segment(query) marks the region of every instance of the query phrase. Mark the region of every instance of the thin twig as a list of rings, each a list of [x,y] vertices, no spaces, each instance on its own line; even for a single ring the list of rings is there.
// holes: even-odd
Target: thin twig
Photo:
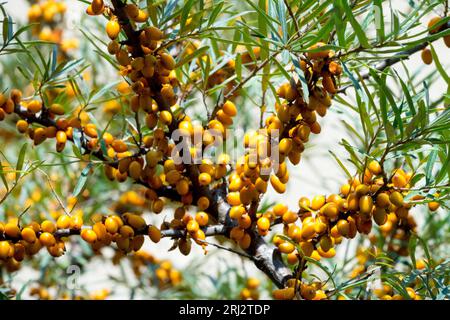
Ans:
[[[221,245],[202,240],[197,239],[196,241],[200,242],[205,244],[214,246],[220,249],[228,251],[236,254],[249,259],[253,261],[253,257],[247,254]]]
[[[288,0],[283,0],[286,7],[287,7],[288,11],[288,13],[293,21],[293,22],[296,32],[297,35],[300,36],[301,32],[297,21],[291,7],[289,5],[287,1]]]
[[[41,169],[38,169],[41,173],[45,175],[46,178],[52,192],[59,204],[65,213],[66,215],[71,216],[71,214],[66,208],[62,202],[60,198],[56,192],[51,182],[51,180],[47,173]]]

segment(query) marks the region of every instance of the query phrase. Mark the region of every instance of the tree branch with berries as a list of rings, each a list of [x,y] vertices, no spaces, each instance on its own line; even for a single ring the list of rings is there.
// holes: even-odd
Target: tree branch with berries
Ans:
[[[213,6],[209,1],[136,4],[125,0],[94,0],[83,10],[87,23],[95,23],[98,29],[83,30],[86,49],[96,53],[91,64],[75,58],[74,43],[60,36],[66,8],[63,2],[43,1],[31,6],[27,16],[31,25],[15,32],[11,18],[3,7],[5,29],[2,51],[7,78],[0,94],[0,117],[2,131],[19,132],[10,138],[5,133],[0,174],[3,183],[0,231],[0,267],[11,273],[44,248],[55,258],[70,254],[65,245],[76,246],[78,236],[89,246],[87,256],[102,255],[106,248],[114,247],[116,260],[130,258],[139,277],[141,265],[157,265],[159,289],[180,284],[178,272],[170,279],[171,266],[157,263],[142,249],[147,238],[155,244],[170,239],[172,247],[187,257],[196,245],[206,253],[213,247],[247,259],[273,283],[272,298],[316,300],[338,298],[359,298],[360,291],[374,275],[369,265],[380,265],[382,288],[373,294],[380,299],[419,299],[428,297],[434,289],[406,277],[397,277],[396,267],[411,256],[410,269],[438,270],[448,258],[430,257],[430,246],[441,252],[435,233],[428,230],[439,218],[428,218],[426,228],[417,223],[418,212],[430,215],[448,209],[449,186],[448,103],[450,83],[445,59],[440,58],[439,43],[449,46],[450,32],[446,1],[433,1],[433,5],[416,4],[411,13],[399,15],[376,0],[364,5],[357,2],[301,3],[294,1],[221,1]],[[266,204],[273,195],[286,195],[291,181],[290,172],[302,170],[303,156],[315,151],[308,148],[317,135],[327,135],[326,115],[342,121],[342,129],[354,138],[329,151],[346,178],[334,193],[305,197],[299,189],[296,209],[282,202]],[[39,217],[33,214],[46,185],[39,185],[39,194],[26,201],[31,205],[18,216],[10,217],[9,203],[38,171],[45,175],[50,189],[47,205],[53,216]],[[323,260],[335,261],[340,246],[359,241],[370,246],[351,255],[359,261],[347,280],[348,246],[341,270],[331,270]],[[424,65],[433,65],[435,71],[421,79],[409,69],[408,62],[419,51]],[[25,139],[32,140],[34,156],[24,144],[14,166],[7,150]],[[244,299],[257,297],[255,279],[250,279],[239,295]],[[48,168],[64,169],[65,174],[55,189]],[[17,80],[6,64],[17,55],[18,62],[28,59],[28,63],[14,65],[22,77]],[[436,97],[429,94],[439,80],[448,86]],[[109,190],[120,198],[113,206],[105,207]],[[418,268],[416,254],[418,241],[426,257]],[[114,73],[117,83],[102,75],[99,69]],[[31,294],[41,297],[49,297],[42,287]],[[44,160],[38,150],[52,150]],[[316,275],[317,269],[328,275],[325,279]],[[348,159],[335,154],[339,147]],[[94,81],[85,72],[93,69]],[[238,129],[246,129],[242,136],[238,136]],[[94,294],[106,298],[106,291]]]

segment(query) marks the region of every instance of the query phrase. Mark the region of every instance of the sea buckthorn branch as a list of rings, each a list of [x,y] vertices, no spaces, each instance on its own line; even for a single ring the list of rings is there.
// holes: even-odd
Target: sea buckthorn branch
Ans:
[[[316,260],[333,257],[335,253],[334,247],[342,242],[343,238],[353,239],[358,233],[369,234],[372,229],[373,222],[378,225],[383,238],[387,240],[384,252],[393,252],[400,256],[407,256],[410,236],[415,233],[417,224],[410,212],[411,208],[417,205],[416,200],[422,200],[423,196],[415,195],[409,201],[404,200],[412,188],[413,172],[406,172],[400,168],[394,170],[387,183],[382,178],[386,175],[378,162],[374,160],[368,166],[361,181],[357,178],[350,179],[348,184],[342,186],[339,194],[332,194],[327,197],[323,195],[315,196],[311,201],[304,197],[299,199],[300,211],[295,215],[290,212],[287,207],[280,204],[273,208],[273,212],[265,216],[281,216],[285,225],[283,229],[284,236],[275,236],[274,242],[290,264],[301,265],[305,256]],[[291,299],[295,297],[297,287],[300,286],[300,295],[306,299],[314,299],[318,297],[326,297],[326,292],[320,287],[313,287],[301,281],[293,281],[289,280],[286,288],[274,291],[274,297],[278,299]],[[428,204],[429,210],[434,211],[440,206],[435,201]],[[299,218],[302,226],[295,225]],[[297,271],[302,272],[304,266]]]
[[[431,43],[444,37],[449,37],[448,33],[444,36],[445,35],[436,34],[430,41],[421,43],[407,50],[399,52],[395,54],[391,57],[384,60],[374,65],[372,69],[379,72],[383,71],[387,68],[401,61],[406,60],[413,54],[423,50]],[[362,73],[361,74],[357,81],[368,80],[371,76],[369,71]],[[345,53],[341,54],[340,57],[351,54],[361,52],[364,48],[360,47]],[[346,90],[355,85],[351,83],[339,89],[336,93],[342,93],[346,94]],[[439,29],[439,32],[442,33],[450,28],[450,21],[446,22],[448,23],[442,25]]]
[[[299,291],[301,297],[311,299],[325,295],[321,287],[305,284],[300,275],[306,266],[305,255],[317,259],[334,256],[333,246],[346,238],[353,238],[357,232],[367,234],[372,227],[372,218],[379,225],[389,224],[391,229],[402,229],[407,236],[415,225],[408,217],[408,211],[413,203],[403,204],[403,192],[398,191],[409,183],[411,175],[398,170],[388,179],[380,163],[370,163],[367,172],[361,173],[361,182],[356,178],[343,188],[340,195],[318,196],[310,203],[308,199],[300,199],[300,209],[297,213],[280,204],[268,212],[258,213],[259,202],[267,190],[269,180],[276,192],[284,194],[289,177],[286,160],[297,165],[310,133],[319,134],[321,129],[316,116],[325,116],[333,95],[339,92],[337,80],[343,72],[338,57],[330,50],[320,49],[326,44],[318,43],[306,54],[299,59],[299,67],[304,72],[308,88],[304,91],[300,82],[293,79],[278,88],[277,94],[281,99],[263,125],[263,132],[245,137],[246,148],[251,145],[250,140],[256,138],[259,159],[253,163],[248,152],[229,175],[229,162],[224,160],[215,165],[204,159],[201,164],[175,164],[169,153],[171,147],[170,136],[176,129],[183,129],[192,136],[195,130],[188,116],[182,113],[178,115],[171,110],[177,101],[171,76],[176,65],[172,54],[158,48],[158,42],[164,38],[164,33],[155,27],[146,27],[141,30],[135,26],[147,20],[146,13],[137,6],[118,0],[112,0],[112,8],[106,7],[102,0],[94,0],[87,10],[89,14],[99,15],[105,13],[109,20],[105,29],[111,41],[107,49],[119,61],[121,74],[129,79],[134,93],[130,105],[135,118],[139,141],[133,136],[139,151],[133,155],[124,142],[108,135],[108,155],[98,149],[98,138],[95,125],[82,123],[81,110],[75,119],[69,119],[71,129],[59,135],[61,119],[53,120],[52,115],[62,115],[57,106],[47,107],[34,100],[26,103],[26,112],[20,105],[17,92],[11,93],[11,98],[0,103],[0,116],[11,113],[11,100],[15,110],[26,122],[17,123],[18,132],[27,133],[28,123],[37,123],[45,126],[29,132],[37,146],[47,137],[56,136],[57,140],[73,140],[70,130],[81,129],[83,148],[105,163],[105,174],[109,179],[123,182],[130,176],[135,183],[146,186],[146,199],[150,200],[152,212],[160,213],[164,205],[163,197],[182,203],[174,212],[174,219],[158,228],[147,224],[141,216],[128,213],[101,218],[90,227],[84,226],[81,216],[61,216],[56,223],[45,221],[40,224],[32,223],[23,229],[13,222],[1,224],[0,234],[5,241],[0,242],[0,259],[13,269],[23,260],[25,253],[34,254],[44,245],[52,256],[61,256],[65,249],[63,237],[79,234],[96,251],[112,242],[124,253],[140,250],[146,234],[156,243],[163,237],[173,238],[181,253],[189,254],[192,240],[203,247],[207,244],[204,240],[206,236],[223,235],[235,241],[255,263],[282,290],[273,292],[276,298],[291,298]],[[217,105],[206,127],[201,126],[202,133],[214,128],[222,133],[232,122],[237,110],[233,102],[227,100]],[[262,169],[272,164],[262,152],[273,144],[279,144],[280,154],[279,168],[263,174]],[[275,247],[264,240],[272,225],[283,222],[283,231],[292,241],[279,237],[274,238]],[[267,59],[258,66],[254,65],[250,75],[230,90],[225,97],[230,97],[271,60]],[[138,112],[142,110],[146,112],[146,124],[154,136],[142,136]],[[199,210],[194,218],[186,213],[184,206],[191,205],[195,201]],[[286,259],[289,264],[297,264],[294,273],[286,266],[282,254],[287,254]],[[123,41],[116,41],[122,29],[127,39]],[[219,225],[208,225],[210,215]],[[157,173],[156,166],[163,166],[163,174]],[[278,130],[281,135],[274,137],[271,130]],[[301,227],[294,223],[302,220]],[[110,163],[107,158],[118,159]],[[208,144],[202,142],[202,149]]]

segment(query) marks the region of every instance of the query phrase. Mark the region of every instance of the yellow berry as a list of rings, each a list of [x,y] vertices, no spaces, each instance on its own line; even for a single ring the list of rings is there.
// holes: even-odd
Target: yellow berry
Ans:
[[[121,28],[119,23],[115,20],[111,20],[107,22],[106,29],[107,34],[111,40],[113,40],[117,38],[120,32]]]
[[[50,247],[56,244],[56,240],[52,233],[44,232],[40,235],[39,239],[43,246]]]
[[[270,227],[270,220],[266,217],[262,217],[258,219],[257,224],[258,228],[261,230],[268,230]]]
[[[81,235],[82,239],[91,244],[92,244],[97,241],[97,234],[91,229],[84,229],[81,231]]]
[[[118,232],[119,226],[117,222],[114,218],[110,217],[107,217],[105,221],[105,226],[108,232],[112,234],[114,234]]]
[[[208,223],[209,218],[207,213],[205,212],[198,212],[195,217],[195,221],[197,221],[198,225],[201,227],[206,226]]]
[[[311,205],[311,209],[314,210],[318,210],[324,205],[326,200],[324,195],[316,195],[312,200]]]
[[[161,232],[156,226],[151,225],[148,229],[148,234],[152,242],[157,243],[160,241],[161,237]]]
[[[21,234],[22,239],[29,243],[34,243],[36,240],[37,239],[36,234],[33,228],[29,227],[26,227],[22,229]]]

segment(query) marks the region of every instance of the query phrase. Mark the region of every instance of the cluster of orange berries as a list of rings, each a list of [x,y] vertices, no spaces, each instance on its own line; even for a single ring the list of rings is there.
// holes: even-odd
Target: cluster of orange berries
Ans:
[[[40,99],[22,99],[22,92],[16,89],[12,89],[8,98],[4,94],[0,94],[0,121],[4,119],[7,114],[16,113],[22,118],[16,121],[16,127],[19,133],[26,134],[33,140],[34,145],[38,145],[49,139],[56,139],[56,151],[61,152],[64,150],[67,140],[74,140],[74,131],[79,130],[84,137],[86,142],[85,147],[91,150],[99,149],[98,131],[96,125],[89,122],[89,115],[80,107],[75,109],[69,117],[64,117],[66,112],[62,104],[54,103],[49,106],[45,106]],[[112,135],[105,131],[102,138],[109,147],[115,141]],[[31,127],[30,124],[39,124]]]
[[[428,25],[428,29],[430,34],[434,34],[439,32],[443,30],[445,28],[445,24],[441,24],[442,18],[438,16],[429,20]],[[432,53],[430,49],[428,48],[424,48],[421,53],[421,57],[423,62],[428,65],[430,65],[433,61]],[[448,35],[443,37],[443,40],[446,46],[450,48],[450,35]]]
[[[176,286],[180,284],[182,280],[182,275],[180,271],[174,268],[171,262],[167,260],[160,260],[156,258],[150,253],[143,250],[139,250],[129,257],[131,261],[133,271],[137,277],[141,277],[143,270],[148,270],[148,266],[151,265],[159,288],[164,289]],[[154,281],[151,278],[150,281]]]
[[[61,293],[56,296],[52,296],[47,287],[41,286],[42,285],[30,288],[29,293],[31,296],[35,297],[40,300],[56,300],[54,299],[63,300],[104,300],[111,294],[110,290],[105,288],[92,291],[92,292],[86,295],[77,294],[73,295],[66,291]]]
[[[230,217],[238,221],[238,226],[232,229],[230,235],[245,250],[251,243],[250,233],[245,232],[253,226],[254,218],[250,217],[247,206],[259,199],[260,195],[266,192],[269,182],[277,193],[284,193],[289,177],[286,160],[287,159],[294,164],[298,164],[302,152],[311,132],[316,134],[320,133],[320,126],[315,115],[325,116],[327,108],[331,105],[330,94],[336,93],[334,77],[340,75],[342,71],[340,64],[333,58],[333,53],[329,50],[324,50],[312,53],[308,53],[307,58],[300,62],[307,79],[309,87],[309,102],[303,97],[300,83],[286,83],[280,86],[277,92],[280,98],[286,99],[283,104],[277,104],[275,113],[266,118],[264,128],[252,134],[246,134],[244,139],[245,147],[252,150],[237,161],[236,172],[229,176],[229,181],[227,201],[232,207],[230,211]],[[266,235],[270,227],[270,220],[262,216],[258,221],[258,230],[261,235]],[[276,138],[278,142],[278,169],[273,168],[272,153],[272,141]],[[310,49],[319,49],[325,44],[319,43]],[[278,131],[278,137],[272,136],[273,129]],[[318,83],[321,78],[322,87]]]
[[[77,39],[63,39],[63,29],[58,25],[62,22],[68,7],[64,1],[50,0],[45,0],[31,5],[28,11],[28,19],[30,23],[35,23],[31,30],[33,35],[38,37],[41,41],[47,41],[59,44],[61,50],[65,53],[70,50],[78,48],[78,43]]]
[[[286,284],[286,288],[278,289],[274,290],[272,294],[274,299],[281,300],[291,300],[295,298],[301,298],[307,300],[325,300],[328,298],[324,290],[323,285],[319,282],[315,282],[308,284],[299,280],[295,279],[289,279]]]
[[[259,294],[258,289],[260,286],[260,280],[256,278],[252,277],[251,277],[247,279],[247,281],[245,287],[241,290],[240,294],[240,298],[243,300],[258,300],[259,298]]]
[[[141,216],[129,213],[125,213],[120,217],[116,215],[107,216],[100,216],[99,221],[95,222],[92,227],[83,227],[83,220],[82,215],[77,213],[70,217],[66,215],[62,215],[54,222],[49,220],[45,220],[39,224],[34,221],[21,228],[17,219],[10,220],[6,223],[0,223],[0,261],[5,264],[8,271],[12,271],[17,270],[20,266],[20,262],[24,259],[26,255],[31,256],[37,254],[44,246],[52,256],[57,257],[62,256],[65,251],[65,244],[64,240],[69,236],[75,234],[80,234],[82,239],[91,245],[92,249],[97,252],[103,247],[115,242],[118,248],[126,253],[133,251],[138,251],[142,246],[144,242],[144,235],[148,235],[153,242],[159,242],[161,238],[161,232],[155,225],[147,225],[145,221]]]
[[[334,246],[342,242],[343,238],[354,238],[358,233],[369,234],[372,229],[373,220],[379,226],[383,234],[394,232],[395,239],[404,240],[398,245],[393,243],[391,249],[403,254],[407,254],[407,240],[417,224],[408,212],[415,203],[404,201],[404,197],[409,191],[412,173],[407,173],[400,168],[395,169],[387,185],[384,180],[384,171],[376,160],[370,162],[364,174],[362,183],[358,178],[351,179],[348,184],[343,185],[339,194],[332,194],[327,197],[323,195],[315,196],[311,201],[305,197],[300,198],[299,203],[300,210],[296,212],[288,210],[287,206],[280,204],[275,205],[272,210],[260,215],[257,224],[261,234],[266,233],[269,226],[277,219],[281,219],[284,225],[283,231],[284,236],[275,235],[273,241],[281,253],[285,254],[288,264],[298,264],[302,256],[307,256],[317,260],[334,257],[336,253]],[[420,196],[414,196],[411,201],[424,199]],[[301,221],[301,225],[297,225],[297,221]]]
[[[191,239],[193,240],[204,249],[207,245],[205,241],[206,236],[202,228],[208,225],[209,221],[209,216],[206,212],[202,211],[197,212],[194,217],[188,213],[184,207],[180,206],[175,209],[174,218],[169,222],[164,223],[161,227],[162,230],[170,229],[186,231],[184,236],[180,237],[177,241],[176,244],[180,252],[184,255],[188,255],[191,251]],[[206,210],[209,205],[209,200],[205,197],[200,197],[197,204],[200,210]]]

